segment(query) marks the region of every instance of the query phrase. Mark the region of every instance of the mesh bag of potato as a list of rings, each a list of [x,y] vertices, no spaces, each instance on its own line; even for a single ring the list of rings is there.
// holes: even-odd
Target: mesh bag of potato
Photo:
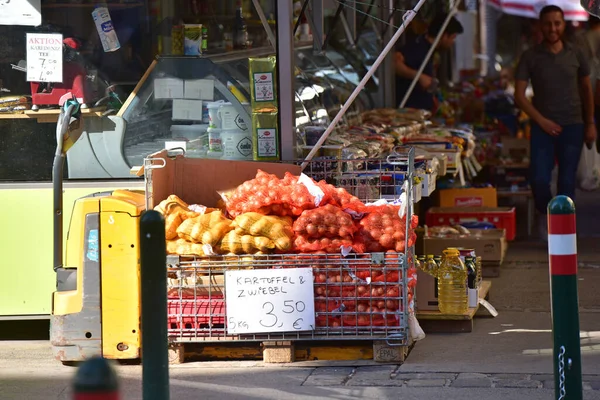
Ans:
[[[228,232],[234,229],[232,225],[232,221],[225,217],[222,211],[214,211],[209,213],[185,220],[177,229],[177,233],[179,237],[190,242],[201,243],[205,245],[216,246]]]
[[[286,251],[291,249],[293,233],[292,226],[292,219],[288,217],[267,216],[256,212],[250,212],[237,216],[233,222],[237,235],[250,235],[258,237],[265,237],[274,244],[274,248],[280,251]]]

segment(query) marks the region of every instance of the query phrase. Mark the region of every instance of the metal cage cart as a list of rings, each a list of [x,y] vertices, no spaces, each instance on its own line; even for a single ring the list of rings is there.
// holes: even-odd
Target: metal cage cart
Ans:
[[[413,248],[409,247],[400,252],[313,254],[231,255],[205,257],[191,256],[167,256],[168,287],[168,335],[171,343],[240,341],[309,340],[382,340],[393,346],[408,346],[408,316],[413,294],[409,284],[409,269],[413,261]],[[274,270],[287,268],[311,268],[313,279],[315,323],[310,330],[288,332],[254,332],[250,334],[231,334],[231,325],[236,323],[226,312],[227,298],[237,294],[226,293],[227,271],[248,270]],[[324,180],[345,189],[366,203],[384,198],[390,201],[403,199],[404,204],[411,204],[414,170],[414,149],[402,148],[383,160],[314,160],[304,172],[316,180]],[[412,207],[406,207],[403,237],[408,245],[411,230]],[[147,168],[147,182],[149,177],[151,168]]]

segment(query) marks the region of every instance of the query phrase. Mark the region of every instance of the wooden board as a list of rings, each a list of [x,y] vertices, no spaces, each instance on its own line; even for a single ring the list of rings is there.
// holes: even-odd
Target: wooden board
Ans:
[[[470,308],[466,313],[462,314],[443,314],[438,311],[423,311],[417,312],[417,318],[419,322],[427,320],[442,320],[457,321],[472,320],[476,313],[479,308],[479,304],[476,308]],[[491,288],[491,282],[489,281],[483,280],[479,294],[479,297],[482,299],[486,298]]]
[[[54,123],[58,121],[58,117],[60,113],[60,109],[41,109],[37,111],[27,110],[22,113],[16,113],[12,114],[4,113],[0,113],[0,119],[30,119],[28,120],[36,119],[40,123]],[[107,109],[104,107],[96,107],[98,108],[85,109],[81,109],[82,117],[102,117],[102,113]]]
[[[213,361],[220,360],[224,361],[239,360],[262,360],[266,363],[287,363],[297,361],[347,361],[370,360],[382,363],[401,363],[405,361],[414,344],[410,341],[408,345],[400,346],[389,345],[384,339],[372,340],[356,340],[275,341],[253,342],[226,341],[215,343],[172,343],[169,348],[169,362],[174,365],[188,361]]]

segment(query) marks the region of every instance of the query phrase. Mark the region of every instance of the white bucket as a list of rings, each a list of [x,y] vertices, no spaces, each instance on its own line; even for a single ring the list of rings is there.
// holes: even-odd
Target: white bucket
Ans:
[[[221,129],[221,121],[218,114],[220,107],[226,102],[222,101],[210,102],[206,103],[207,112],[208,116],[207,117],[207,121],[212,128],[216,128]],[[203,118],[204,121],[204,115]]]
[[[223,130],[221,133],[221,138],[223,146],[223,159],[236,160],[253,160],[253,148],[251,135],[251,131],[229,130]]]
[[[225,130],[248,131],[248,127],[234,106],[230,103],[224,103],[219,107],[218,116],[221,122],[221,129]]]

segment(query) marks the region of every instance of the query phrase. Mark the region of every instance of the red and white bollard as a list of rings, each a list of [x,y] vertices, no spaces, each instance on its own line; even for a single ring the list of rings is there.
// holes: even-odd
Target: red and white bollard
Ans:
[[[575,206],[572,200],[566,196],[557,196],[548,204],[548,246],[550,270],[553,343],[553,353],[555,384],[555,400],[582,400],[582,379],[578,298],[576,220]]]
[[[117,376],[113,368],[106,359],[99,357],[94,357],[84,362],[79,368],[75,376],[73,384],[73,400],[120,400],[119,389]]]

